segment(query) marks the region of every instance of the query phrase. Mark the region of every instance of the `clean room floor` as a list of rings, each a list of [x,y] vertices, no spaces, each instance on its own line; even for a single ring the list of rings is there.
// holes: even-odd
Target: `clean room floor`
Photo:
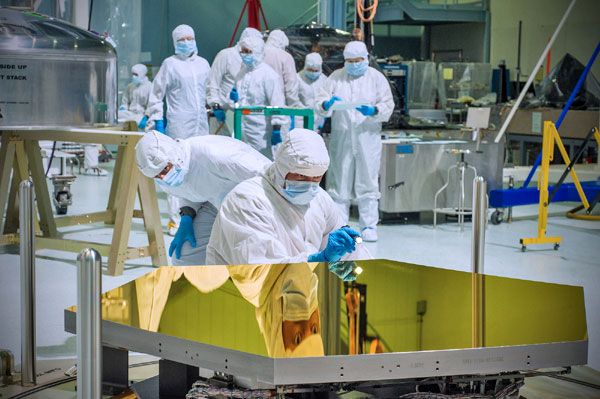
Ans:
[[[562,236],[564,240],[559,250],[554,252],[549,246],[531,247],[525,253],[521,252],[519,238],[535,235],[537,230],[537,219],[521,220],[509,224],[489,225],[486,232],[485,263],[484,270],[487,274],[574,285],[584,286],[589,339],[589,366],[600,371],[600,223],[567,219],[563,216],[550,217],[548,229],[550,234]],[[75,337],[63,331],[63,308],[76,303],[76,254],[49,250],[39,250],[37,254],[37,333],[38,356],[46,360],[76,356]],[[470,223],[461,234],[455,224],[444,224],[435,229],[430,225],[383,225],[379,227],[379,241],[375,243],[364,243],[374,257],[392,259],[438,267],[466,271],[470,271]],[[0,247],[0,301],[2,305],[0,317],[0,347],[14,353],[16,365],[20,363],[19,306],[19,264],[18,247]],[[105,209],[110,183],[110,175],[106,177],[78,176],[72,188],[74,204],[68,210],[70,215]],[[117,277],[103,276],[103,290],[109,290],[152,269],[147,258],[127,263],[124,275]],[[110,243],[111,229],[100,224],[69,227],[69,236],[84,240]],[[135,219],[130,244],[143,244],[146,240],[141,220]],[[532,215],[536,214],[536,206],[515,208],[515,216]],[[166,219],[166,196],[161,193],[159,199],[163,219]],[[554,205],[550,206],[552,212],[562,212],[573,207],[564,204]],[[165,234],[167,248],[172,239]]]

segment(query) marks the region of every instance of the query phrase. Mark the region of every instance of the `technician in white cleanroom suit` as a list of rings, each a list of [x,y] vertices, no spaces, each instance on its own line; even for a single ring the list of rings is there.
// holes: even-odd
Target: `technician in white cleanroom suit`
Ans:
[[[332,162],[327,179],[327,191],[339,206],[344,216],[343,221],[347,224],[350,201],[356,199],[359,210],[359,221],[364,241],[377,241],[378,205],[379,193],[378,180],[382,145],[381,140],[381,123],[389,120],[394,108],[394,102],[389,84],[384,75],[368,65],[368,52],[364,42],[352,41],[347,44],[344,50],[345,66],[331,74],[316,97],[317,109],[323,116],[332,116],[332,129],[329,147]],[[355,109],[334,111],[331,108],[336,101],[359,104]]]
[[[322,72],[322,58],[319,53],[308,53],[305,58],[304,68],[298,73],[299,87],[299,97],[303,107],[311,109],[315,109],[315,99],[316,95],[325,82],[327,78]],[[314,122],[314,130],[318,130],[322,127],[325,118],[323,116],[316,114]],[[296,127],[302,127],[302,118],[298,117],[296,119]]]
[[[208,62],[203,58],[197,55],[198,51],[195,40],[194,30],[189,25],[180,25],[173,30],[172,36],[176,54],[164,60],[154,80],[149,102],[149,108],[139,125],[140,129],[153,128],[164,133],[165,127],[163,112],[163,97],[167,102],[167,119],[166,134],[173,138],[185,138],[208,134],[208,125],[206,107],[206,84],[210,68]],[[167,226],[169,234],[173,235],[177,228],[179,218],[178,214],[179,206],[177,198],[172,196],[168,195],[169,216],[170,220]]]
[[[150,82],[147,76],[147,67],[142,64],[137,64],[131,67],[132,76],[131,81],[127,86],[123,94],[122,103],[119,109],[119,120],[131,120],[139,123],[143,117],[148,106],[149,96],[152,89],[152,82]]]
[[[273,30],[269,35],[266,44],[264,54],[264,62],[273,68],[279,75],[283,81],[285,97],[285,102],[288,107],[300,107],[302,106],[299,100],[298,89],[298,82],[295,64],[293,57],[284,50],[289,44],[289,40],[283,31],[279,30]]]
[[[84,144],[84,164],[85,168],[83,174],[87,175],[96,176],[105,176],[109,173],[107,171],[99,167],[99,154],[101,146],[97,144]]]
[[[281,79],[273,69],[263,62],[264,41],[256,37],[247,37],[239,42],[240,54],[243,64],[235,79],[235,85],[229,94],[231,108],[235,102],[240,106],[267,106],[284,107],[285,103]],[[243,133],[242,140],[270,159],[273,159],[272,147],[281,143],[283,139],[281,132],[282,127],[289,124],[289,118],[284,116],[266,117],[262,115],[250,115],[242,117],[242,129]]]
[[[180,25],[173,30],[172,36],[176,54],[164,60],[154,80],[149,102],[149,109],[146,113],[148,122],[154,121],[156,130],[164,131],[163,120],[163,100],[166,96],[167,106],[167,120],[166,133],[172,138],[186,138],[199,135],[208,134],[208,129],[206,107],[206,84],[210,68],[208,62],[203,58],[199,56],[195,40],[194,30],[189,25]]]
[[[246,27],[242,32],[238,43],[234,46],[226,48],[218,52],[211,66],[210,72],[207,84],[207,102],[212,108],[216,119],[222,124],[225,120],[225,113],[229,107],[229,94],[235,83],[235,78],[238,74],[242,66],[242,60],[239,53],[240,47],[240,42],[247,37],[255,37],[262,40],[262,33],[254,28]],[[225,135],[229,135],[227,127],[221,127],[219,133]]]
[[[252,178],[237,185],[225,198],[215,221],[207,250],[207,265],[233,265],[266,263],[325,262],[334,262],[355,250],[355,240],[361,234],[345,226],[337,207],[327,193],[318,186],[329,165],[329,157],[323,140],[315,131],[304,129],[293,129],[279,148],[274,162],[263,175]],[[349,277],[346,270],[331,270],[343,278]]]
[[[169,249],[169,253],[175,265],[205,265],[206,249],[215,217],[225,195],[239,183],[261,173],[271,164],[269,160],[243,142],[224,136],[207,135],[176,141],[156,131],[150,131],[136,144],[136,158],[138,166],[145,176],[156,179],[157,183],[169,194],[180,197],[181,211],[181,222]]]

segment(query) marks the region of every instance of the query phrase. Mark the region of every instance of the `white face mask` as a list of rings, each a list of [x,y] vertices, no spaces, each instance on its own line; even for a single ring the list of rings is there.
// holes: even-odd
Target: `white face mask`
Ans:
[[[321,71],[314,71],[304,70],[304,74],[308,79],[312,81],[316,81],[320,76],[321,75]]]
[[[283,190],[286,197],[292,204],[299,205],[306,205],[310,203],[318,194],[319,190],[319,184],[315,182],[299,181],[285,180],[285,186]]]
[[[359,77],[363,75],[364,75],[368,68],[369,64],[367,60],[362,60],[364,61],[356,62],[345,62],[345,69],[349,75],[353,76],[354,77]]]
[[[179,186],[183,183],[186,173],[180,168],[174,165],[165,176],[161,179],[157,179],[157,182],[162,185],[170,186],[171,187],[175,187]]]
[[[197,53],[197,48],[195,40],[183,40],[177,42],[175,48],[175,54],[185,56],[190,56],[195,53]]]

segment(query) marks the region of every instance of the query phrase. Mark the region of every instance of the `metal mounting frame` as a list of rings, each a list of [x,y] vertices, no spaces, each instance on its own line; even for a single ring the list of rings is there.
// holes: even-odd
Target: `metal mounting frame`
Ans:
[[[302,358],[270,358],[134,328],[109,321],[102,321],[102,339],[104,345],[111,346],[148,354],[172,361],[234,376],[236,383],[243,387],[255,389],[267,389],[279,386],[327,383],[342,383],[366,381],[380,381],[439,376],[478,374],[495,374],[503,372],[587,364],[588,340],[528,345],[459,349],[361,355],[348,355]],[[67,332],[75,333],[76,313],[65,309],[65,328]]]

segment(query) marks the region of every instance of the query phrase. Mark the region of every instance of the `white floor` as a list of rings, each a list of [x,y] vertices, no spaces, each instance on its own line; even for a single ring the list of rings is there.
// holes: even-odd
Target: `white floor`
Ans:
[[[589,341],[589,365],[600,371],[600,223],[572,220],[559,216],[550,218],[548,230],[553,235],[560,235],[565,240],[558,251],[547,248],[530,248],[522,254],[518,238],[536,235],[536,220],[524,220],[488,227],[485,252],[485,273],[495,275],[583,286],[585,291]],[[76,303],[76,254],[57,251],[43,250],[37,253],[37,341],[39,357],[46,358],[70,357],[75,355],[75,337],[63,331],[63,308]],[[470,223],[461,234],[455,224],[444,224],[435,229],[428,225],[384,225],[379,228],[380,239],[377,243],[365,244],[374,257],[400,260],[419,264],[466,271],[470,270]],[[19,264],[18,247],[0,247],[0,347],[13,352],[16,364],[20,364],[19,309]],[[111,177],[79,176],[73,187],[74,205],[69,208],[69,214],[77,214],[104,209]],[[149,259],[128,263],[124,275],[117,277],[103,276],[103,290],[114,288],[150,270]],[[110,242],[111,229],[99,224],[69,228],[70,235],[83,240]],[[146,240],[140,221],[135,220],[130,244],[142,244]],[[516,215],[535,214],[537,207],[522,207],[514,209]],[[570,205],[552,205],[551,211],[568,210]],[[159,198],[162,212],[166,210],[166,201],[162,193]],[[167,248],[171,238],[166,236]]]

